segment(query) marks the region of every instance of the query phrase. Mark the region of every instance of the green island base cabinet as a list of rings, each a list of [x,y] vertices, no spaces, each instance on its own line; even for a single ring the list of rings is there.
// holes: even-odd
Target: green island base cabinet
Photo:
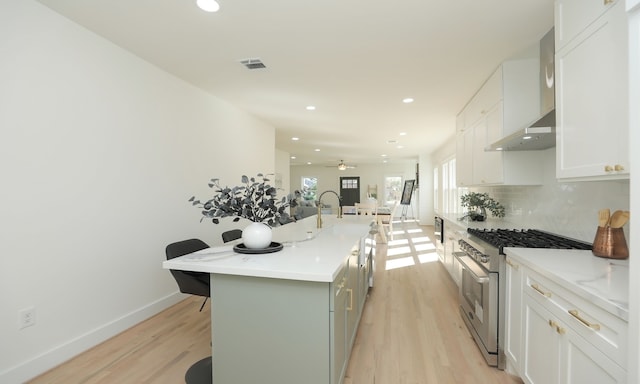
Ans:
[[[628,261],[603,259],[592,255],[590,251],[524,249],[506,248],[506,289],[505,352],[507,359],[507,370],[519,376],[528,384],[600,384],[627,383],[628,275]]]
[[[316,229],[316,218],[312,217],[274,229],[274,240],[285,245],[283,251],[267,254],[215,254],[210,258],[191,254],[162,263],[164,268],[210,272],[211,299],[212,371],[213,383],[220,384],[257,383],[266,384],[298,383],[313,384],[342,384],[359,322],[370,285],[375,249],[371,219],[363,216],[343,219],[324,217],[324,228]]]

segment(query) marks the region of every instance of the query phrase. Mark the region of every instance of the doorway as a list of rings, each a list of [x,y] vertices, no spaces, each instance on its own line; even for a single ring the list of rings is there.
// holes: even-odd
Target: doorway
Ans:
[[[354,206],[355,204],[360,202],[360,186],[359,177],[340,177],[340,195],[342,198],[342,206]]]

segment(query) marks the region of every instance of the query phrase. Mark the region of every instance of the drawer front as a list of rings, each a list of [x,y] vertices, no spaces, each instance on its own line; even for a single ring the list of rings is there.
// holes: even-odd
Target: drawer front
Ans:
[[[568,326],[587,341],[622,367],[626,369],[627,363],[627,332],[628,324],[623,320],[592,304],[552,281],[526,268],[525,284],[524,288],[527,293]]]

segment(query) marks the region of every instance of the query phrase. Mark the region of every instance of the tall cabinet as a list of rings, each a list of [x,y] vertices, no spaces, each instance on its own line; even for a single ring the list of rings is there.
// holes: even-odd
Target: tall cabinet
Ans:
[[[586,178],[599,179],[628,178],[630,171],[629,157],[627,21],[623,0],[557,0],[555,5],[556,71],[557,168],[556,172],[557,178]]]

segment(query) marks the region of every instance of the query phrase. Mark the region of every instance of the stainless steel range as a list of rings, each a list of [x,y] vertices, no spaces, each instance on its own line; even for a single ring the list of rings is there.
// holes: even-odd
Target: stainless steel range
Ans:
[[[455,256],[462,268],[462,278],[460,288],[460,307],[461,315],[489,365],[504,369],[506,361],[504,353],[505,289],[506,264],[503,247],[545,248],[564,249],[591,249],[591,244],[584,242],[537,230],[519,230],[497,229],[488,230],[478,229],[468,229],[468,236],[459,241],[461,252],[456,252]]]

